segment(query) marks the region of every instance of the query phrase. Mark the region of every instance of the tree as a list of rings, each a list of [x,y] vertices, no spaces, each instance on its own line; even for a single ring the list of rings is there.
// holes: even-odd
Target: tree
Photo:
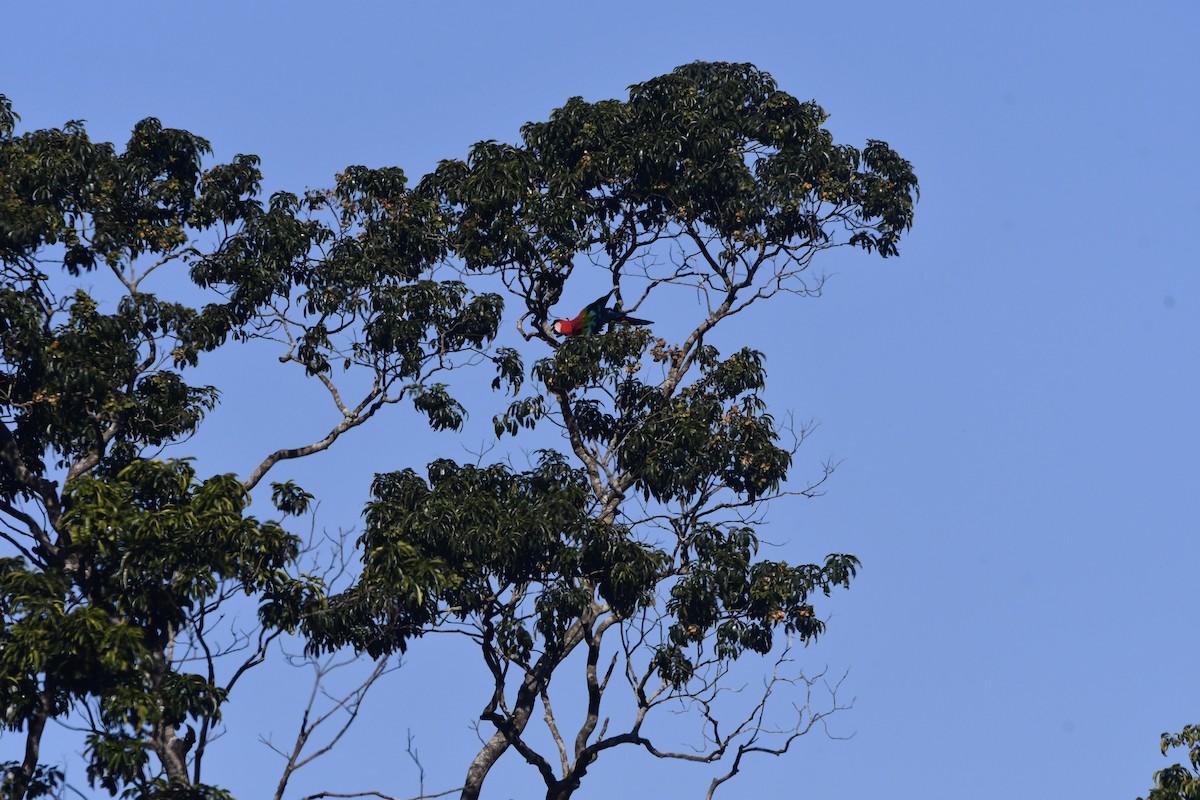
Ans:
[[[1144,800],[1197,800],[1200,796],[1200,727],[1186,724],[1181,731],[1175,734],[1165,733],[1161,735],[1161,748],[1164,758],[1170,749],[1177,747],[1187,747],[1191,769],[1177,763],[1155,773],[1154,778],[1155,784]]]
[[[817,104],[799,102],[750,65],[696,63],[632,88],[628,102],[571,100],[545,123],[526,125],[521,145],[478,144],[466,161],[446,161],[415,190],[439,203],[451,222],[451,246],[468,272],[498,277],[524,308],[517,325],[525,340],[545,353],[532,365],[533,390],[496,419],[497,436],[548,425],[559,432],[566,451],[547,446],[528,470],[435,461],[423,478],[410,468],[377,477],[361,543],[365,563],[361,581],[304,624],[317,648],[352,644],[375,654],[391,652],[427,630],[454,630],[473,641],[495,680],[481,692],[481,719],[490,733],[464,778],[463,798],[479,797],[490,768],[511,749],[544,779],[547,798],[568,798],[604,751],[629,744],[658,757],[728,764],[712,783],[709,795],[754,753],[782,753],[822,715],[804,707],[785,727],[774,729],[766,706],[777,688],[803,677],[785,672],[786,654],[768,679],[764,695],[731,724],[720,718],[720,695],[735,661],[749,653],[771,653],[778,635],[806,644],[824,630],[813,598],[848,585],[859,564],[853,555],[833,554],[818,564],[795,565],[756,557],[762,505],[786,493],[812,495],[825,477],[800,490],[784,482],[802,431],[790,445],[760,396],[766,379],[762,353],[746,346],[724,358],[704,340],[723,321],[779,294],[817,295],[821,281],[805,277],[817,252],[846,244],[890,257],[911,221],[917,185],[911,166],[882,142],[870,141],[864,150],[833,143]],[[573,274],[598,269],[626,310],[663,308],[683,291],[699,299],[700,312],[683,340],[671,343],[643,328],[557,341],[547,319]],[[708,750],[673,753],[648,732],[658,711],[681,705],[695,713]],[[557,719],[550,689],[573,679],[585,706],[580,726],[566,731]],[[540,750],[529,728],[540,705],[552,745]],[[618,699],[620,683],[626,710],[600,711]]]
[[[400,169],[347,168],[331,189],[258,198],[261,177],[254,156],[203,169],[207,141],[149,120],[139,123],[124,151],[90,142],[81,124],[17,135],[11,107],[0,103],[0,516],[9,554],[0,563],[0,689],[6,729],[25,733],[25,755],[5,773],[7,795],[24,799],[55,790],[62,770],[38,762],[39,741],[49,718],[86,719],[89,780],[115,794],[171,798],[228,796],[205,780],[205,745],[238,679],[286,634],[303,635],[320,678],[331,666],[322,657],[348,647],[383,660],[432,631],[457,633],[479,654],[493,680],[479,690],[483,746],[466,770],[461,796],[475,798],[498,759],[512,752],[536,769],[550,798],[569,798],[604,752],[626,744],[655,756],[722,765],[710,784],[710,796],[755,754],[781,754],[831,710],[806,701],[815,677],[795,669],[793,650],[824,632],[817,599],[851,583],[859,561],[849,553],[798,566],[758,555],[765,504],[787,494],[815,496],[832,467],[799,486],[787,477],[806,430],[781,423],[764,404],[765,354],[747,345],[723,356],[713,344],[720,323],[770,299],[821,292],[809,265],[822,250],[848,245],[890,257],[910,224],[918,185],[910,165],[880,140],[858,148],[833,143],[819,105],[797,101],[751,65],[696,63],[632,88],[628,101],[570,101],[546,122],[526,125],[519,146],[486,141],[409,187]],[[495,418],[495,434],[536,448],[529,464],[435,461],[421,474],[405,463],[375,478],[360,540],[357,580],[340,587],[300,566],[302,542],[281,523],[247,516],[249,494],[281,462],[319,452],[390,405],[407,399],[435,430],[459,429],[467,410],[453,386],[463,367],[494,367],[493,389],[514,395]],[[188,438],[219,399],[216,387],[188,384],[186,373],[214,350],[267,341],[331,398],[331,423],[297,445],[247,457],[246,475],[201,477],[187,460],[155,461],[162,447]],[[597,276],[622,310],[698,309],[678,341],[626,326],[560,342],[548,320],[565,293]],[[752,655],[771,655],[763,691],[741,708],[730,702],[730,679]],[[673,748],[659,720],[667,707],[689,712],[707,746],[699,752]],[[258,628],[217,631],[220,608],[242,594],[258,605]],[[271,485],[279,514],[304,514],[313,496],[286,480]],[[307,715],[276,792],[282,797],[316,719]],[[115,279],[110,295],[81,291],[73,279],[102,271]],[[500,346],[503,293],[516,302],[513,347]],[[150,292],[152,277],[181,300]],[[370,682],[344,701],[357,710]]]
[[[89,782],[142,797],[224,797],[224,792],[202,782],[203,752],[231,688],[280,634],[294,629],[306,604],[319,602],[324,585],[297,570],[300,540],[277,523],[246,516],[249,493],[276,463],[319,451],[390,404],[409,399],[434,427],[455,427],[462,408],[432,377],[478,355],[497,332],[501,298],[432,275],[445,252],[446,232],[434,204],[415,202],[399,169],[348,168],[332,190],[257,199],[261,177],[252,155],[202,170],[207,141],[148,118],[137,125],[124,152],[90,141],[81,122],[15,136],[16,114],[0,99],[0,517],[8,552],[0,561],[0,698],[7,730],[25,732],[24,758],[5,767],[5,796],[23,799],[52,791],[62,771],[38,762],[46,721],[70,714],[85,720]],[[187,384],[186,371],[215,349],[255,339],[280,342],[280,361],[298,365],[327,391],[337,410],[330,427],[300,446],[281,448],[250,463],[245,480],[226,475],[201,480],[187,460],[156,461],[153,454],[192,435],[219,397],[215,387]],[[257,600],[261,629],[215,632],[220,606],[241,593]],[[274,485],[273,500],[283,513],[303,513],[312,496],[286,481]],[[108,273],[112,288],[89,294],[71,280],[87,273]],[[209,293],[203,305],[172,301],[150,291],[155,281],[185,297]],[[355,399],[338,390],[337,379],[349,375],[368,388]],[[495,361],[510,374],[514,367],[501,354]]]

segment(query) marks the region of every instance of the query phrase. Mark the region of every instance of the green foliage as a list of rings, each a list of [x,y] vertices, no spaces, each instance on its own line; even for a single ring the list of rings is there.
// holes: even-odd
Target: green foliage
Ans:
[[[430,426],[435,430],[459,429],[466,415],[466,409],[456,400],[449,395],[446,384],[436,383],[418,388],[413,393],[413,408],[428,417]]]
[[[200,479],[186,461],[158,462],[146,457],[193,434],[219,398],[215,387],[190,384],[186,371],[219,346],[257,336],[285,340],[284,361],[299,361],[310,375],[366,370],[373,391],[337,421],[356,425],[407,392],[436,427],[457,427],[464,412],[443,385],[425,385],[427,364],[446,365],[459,351],[477,355],[495,336],[503,304],[495,293],[475,294],[459,280],[439,281],[431,272],[446,250],[437,203],[413,198],[399,169],[348,168],[331,190],[259,200],[258,158],[239,154],[227,164],[203,167],[210,145],[200,137],[148,119],[138,123],[123,151],[89,139],[82,123],[18,134],[10,102],[0,96],[0,507],[14,551],[0,554],[0,706],[5,727],[37,739],[46,720],[90,708],[89,779],[110,791],[140,796],[220,796],[175,774],[156,784],[172,729],[190,719],[204,729],[219,719],[228,691],[209,674],[192,674],[169,656],[177,641],[194,645],[220,604],[236,593],[254,596],[265,636],[296,629],[307,606],[322,603],[320,582],[295,576],[299,542],[280,526],[248,516],[248,485],[231,475]],[[289,481],[276,485],[273,502],[285,514],[304,514],[313,497]],[[48,772],[22,763],[11,772],[12,792],[29,796],[46,789]],[[151,292],[151,280],[169,270],[192,282],[183,303]],[[511,353],[496,361],[502,379],[513,382],[521,360]],[[107,276],[112,288],[92,289]]]
[[[1154,777],[1155,785],[1143,800],[1200,800],[1200,726],[1186,724],[1179,733],[1163,733],[1161,739],[1161,750],[1165,757],[1171,748],[1186,747],[1191,769],[1177,763],[1155,773]]]
[[[717,659],[735,659],[747,650],[765,655],[774,644],[774,629],[781,625],[786,633],[805,643],[823,633],[825,624],[816,618],[808,597],[818,589],[827,597],[835,586],[848,588],[860,562],[852,555],[830,555],[823,566],[811,565],[792,567],[785,562],[753,561],[758,542],[752,528],[720,528],[698,525],[691,544],[695,553],[695,566],[672,586],[667,609],[674,617],[668,632],[668,641],[656,653],[662,677],[680,687],[690,678],[702,644],[711,637]],[[687,647],[694,646],[696,656],[688,657]]]
[[[25,796],[31,799],[46,796],[54,796],[62,785],[64,776],[61,769],[44,765],[38,765],[28,783]],[[12,797],[15,791],[15,779],[17,771],[20,767],[17,761],[11,762],[0,762],[0,795],[6,798]]]
[[[297,485],[292,480],[272,483],[272,502],[280,512],[288,515],[301,516],[307,512],[314,496]]]
[[[465,161],[446,161],[420,185],[423,191],[442,197],[457,223],[452,229],[453,247],[470,268],[517,267],[524,271],[521,287],[534,321],[544,321],[572,270],[575,253],[598,251],[619,267],[651,236],[668,239],[683,231],[703,231],[714,246],[705,256],[720,265],[730,265],[749,253],[827,246],[841,241],[886,256],[897,254],[900,235],[911,226],[917,183],[910,164],[880,141],[871,140],[864,149],[835,144],[822,125],[828,115],[814,102],[802,102],[778,89],[773,79],[749,64],[695,63],[631,88],[629,100],[589,103],[575,97],[545,121],[522,128],[524,147],[480,142]]]
[[[367,514],[367,528],[361,540],[366,567],[358,586],[336,601],[354,613],[359,626],[348,638],[349,626],[310,627],[313,642],[328,647],[350,643],[368,649],[373,655],[405,647],[407,638],[418,634],[445,608],[462,620],[471,617],[498,620],[504,647],[527,655],[536,635],[548,647],[560,646],[565,627],[590,600],[590,593],[580,591],[580,580],[596,586],[602,597],[623,613],[630,613],[648,602],[664,558],[660,552],[630,540],[627,530],[590,517],[587,484],[581,471],[570,469],[560,454],[544,451],[536,468],[518,474],[501,464],[481,469],[444,460],[430,464],[428,483],[410,470],[377,476]],[[500,614],[497,596],[517,590],[534,598],[533,619],[526,627]],[[380,618],[369,614],[373,600],[386,596],[394,606]]]
[[[0,633],[0,706],[7,711],[2,723],[10,730],[20,730],[35,713],[42,696],[40,675],[45,675],[52,717],[65,712],[73,698],[107,692],[137,678],[137,662],[145,652],[142,632],[134,626],[115,624],[101,608],[70,603],[69,580],[65,575],[30,569],[22,558],[0,558],[0,607],[5,623]]]
[[[163,353],[210,349],[226,334],[223,330],[197,340],[197,311],[141,292],[131,266],[141,258],[186,258],[189,234],[231,217],[242,198],[229,186],[230,168],[225,180],[201,179],[200,158],[210,150],[205,140],[147,119],[136,126],[124,153],[117,154],[110,144],[92,144],[80,123],[0,140],[0,260],[3,264],[0,306],[0,402],[26,469],[41,474],[46,452],[56,454],[55,467],[66,467],[85,455],[101,460],[101,468],[119,470],[139,451],[189,435],[217,399],[214,388],[188,386],[178,373],[161,367]],[[40,268],[34,257],[59,257],[69,276],[103,267],[123,275],[129,291],[109,314],[101,310],[101,301],[79,289],[63,292]],[[6,472],[0,474],[0,498],[10,501],[28,489]]]
[[[219,289],[228,303],[204,309],[201,327],[219,339],[222,330],[258,321],[265,304],[293,305],[312,321],[300,327],[290,357],[302,363],[311,376],[358,366],[373,369],[382,385],[419,379],[431,357],[481,349],[496,336],[504,301],[494,293],[473,294],[460,280],[436,280],[431,273],[446,254],[446,221],[437,204],[408,191],[402,170],[351,167],[339,175],[334,189],[309,191],[302,197],[284,192],[274,194],[265,210],[254,205],[244,209],[240,232],[195,263],[190,274],[199,286]],[[458,426],[444,415],[430,414],[435,424]],[[267,330],[278,331],[284,323],[281,317],[266,321]],[[512,367],[503,361],[497,363],[503,376],[511,376]]]
[[[89,783],[94,786],[98,784],[112,795],[116,795],[124,785],[144,786],[146,782],[144,774],[149,764],[151,755],[148,743],[141,739],[120,731],[102,734],[94,733],[89,735],[87,744],[91,759],[88,768]]]
[[[98,697],[98,728],[89,736],[89,779],[114,793],[127,784],[146,784],[151,733],[162,725],[176,726],[187,720],[218,720],[228,692],[202,675],[180,672],[161,657],[177,633],[195,624],[195,615],[226,586],[261,597],[268,626],[294,626],[301,613],[301,603],[318,588],[286,572],[298,554],[298,540],[274,523],[262,523],[245,514],[248,496],[242,484],[230,475],[199,481],[188,462],[135,461],[112,477],[81,476],[70,483],[63,499],[68,509],[60,523],[63,536],[72,542],[66,572],[31,570],[22,559],[0,559],[0,608],[6,621],[0,640],[0,705],[9,710],[7,725],[15,730],[34,714],[39,697],[51,696],[53,717],[62,714],[74,703]]]
[[[244,514],[250,498],[240,481],[228,474],[197,482],[194,469],[186,462],[137,461],[106,481],[86,475],[72,482],[64,496],[69,506],[62,525],[89,571],[88,579],[97,589],[89,595],[117,617],[136,625],[154,641],[185,625],[188,611],[214,595],[223,580],[233,580],[248,593],[261,592],[268,598],[291,581],[281,570],[298,554],[298,539],[274,523],[262,523]]]

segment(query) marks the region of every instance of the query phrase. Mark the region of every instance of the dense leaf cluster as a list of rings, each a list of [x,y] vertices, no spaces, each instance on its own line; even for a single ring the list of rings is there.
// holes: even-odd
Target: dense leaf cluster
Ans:
[[[1191,768],[1177,763],[1155,773],[1154,777],[1155,785],[1143,800],[1200,800],[1200,726],[1186,724],[1179,733],[1164,733],[1161,738],[1161,749],[1164,756],[1173,748],[1181,747],[1186,749]]]
[[[0,286],[0,401],[25,467],[37,474],[44,473],[46,453],[57,455],[55,466],[64,467],[83,452],[117,469],[142,448],[159,445],[190,433],[216,398],[214,388],[187,386],[174,371],[157,369],[162,341],[193,352],[203,346],[196,338],[198,313],[193,309],[131,290],[111,312],[102,312],[98,299],[79,290],[60,296],[51,277],[41,271],[47,256],[60,258],[63,269],[73,275],[102,266],[117,269],[142,256],[161,257],[181,251],[188,239],[185,229],[200,205],[216,213],[216,202],[199,187],[199,159],[209,148],[204,140],[181,131],[164,130],[155,119],[138,124],[125,153],[117,154],[109,144],[92,144],[80,124],[0,140],[0,245],[4,279]],[[0,476],[0,497],[9,501],[29,487],[5,473]]]
[[[401,614],[385,616],[380,622],[358,632],[360,644],[375,653],[404,646],[406,638],[446,613],[460,619],[477,618],[497,627],[495,633],[503,650],[514,658],[528,662],[536,638],[540,647],[561,648],[566,630],[592,600],[590,585],[619,613],[630,614],[650,601],[666,557],[659,551],[633,540],[625,527],[600,521],[590,514],[592,504],[584,475],[555,452],[543,452],[535,468],[518,474],[502,464],[480,469],[443,460],[430,464],[428,482],[411,470],[377,476],[362,543],[366,568],[359,583],[341,603],[362,602],[364,598],[407,598],[410,603]],[[422,586],[419,575],[435,578]],[[330,629],[345,635],[344,625]]]
[[[918,185],[910,164],[879,140],[862,149],[836,144],[822,124],[828,116],[815,102],[802,102],[779,89],[771,77],[749,65],[696,63],[679,68],[669,75],[631,87],[629,100],[591,103],[575,97],[544,122],[523,127],[524,147],[485,142],[476,146],[466,161],[446,161],[420,184],[423,191],[442,196],[456,222],[452,229],[454,249],[470,268],[519,267],[523,272],[516,277],[534,320],[542,321],[558,298],[579,253],[600,252],[608,262],[620,267],[646,242],[692,231],[716,245],[706,256],[719,265],[731,265],[747,252],[777,253],[833,243],[842,230],[848,243],[887,256],[896,254],[900,235],[911,226]]]

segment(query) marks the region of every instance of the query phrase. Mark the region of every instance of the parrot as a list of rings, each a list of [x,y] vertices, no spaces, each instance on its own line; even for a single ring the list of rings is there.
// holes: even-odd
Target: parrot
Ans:
[[[554,332],[567,337],[588,336],[600,333],[606,325],[619,322],[636,325],[650,325],[652,321],[629,317],[624,312],[606,306],[608,300],[615,291],[615,288],[585,307],[575,318],[570,320],[560,319],[553,323]]]

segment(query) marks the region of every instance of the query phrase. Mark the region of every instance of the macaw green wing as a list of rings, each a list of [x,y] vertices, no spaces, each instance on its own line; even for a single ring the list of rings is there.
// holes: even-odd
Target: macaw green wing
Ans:
[[[613,289],[587,306],[584,310],[584,314],[589,313],[596,315],[601,315],[605,308],[609,299],[616,290]]]
[[[616,289],[613,289],[588,305],[580,314],[581,332],[585,335],[594,335],[606,324],[608,313],[606,307],[607,302]]]

